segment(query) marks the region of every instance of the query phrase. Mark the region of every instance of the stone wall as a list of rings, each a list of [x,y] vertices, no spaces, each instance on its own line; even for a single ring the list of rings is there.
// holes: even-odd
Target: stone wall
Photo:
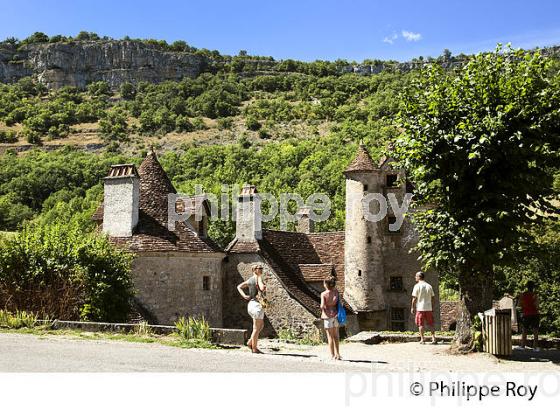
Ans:
[[[222,327],[223,322],[222,317],[223,254],[218,253],[212,254],[159,253],[154,252],[137,255],[133,261],[132,272],[137,299],[151,314],[157,318],[158,324],[173,324],[181,316],[204,316],[212,327]],[[209,290],[203,290],[203,276],[209,276]]]
[[[318,336],[318,328],[314,323],[317,319],[298,302],[292,298],[273,272],[270,266],[259,256],[255,254],[229,254],[224,281],[224,297],[223,312],[224,326],[230,328],[241,328],[252,329],[252,321],[247,312],[247,302],[242,299],[236,288],[238,284],[249,278],[252,274],[251,270],[252,264],[259,262],[264,266],[263,278],[267,287],[267,299],[269,303],[269,307],[265,309],[265,327],[261,336],[275,337],[282,329],[289,329],[297,336]]]
[[[447,331],[448,330],[455,330],[456,322],[458,318],[459,310],[459,301],[440,301],[441,317],[441,330]]]

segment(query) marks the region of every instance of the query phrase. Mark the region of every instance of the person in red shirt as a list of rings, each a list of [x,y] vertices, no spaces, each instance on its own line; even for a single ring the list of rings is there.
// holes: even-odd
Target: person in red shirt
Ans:
[[[540,319],[538,304],[538,298],[534,290],[536,284],[532,281],[527,282],[527,291],[523,293],[519,296],[519,301],[522,311],[522,318],[521,322],[522,326],[522,336],[521,347],[525,348],[528,330],[532,330],[534,335],[533,342],[533,347],[535,351],[539,351],[538,344],[538,338]]]

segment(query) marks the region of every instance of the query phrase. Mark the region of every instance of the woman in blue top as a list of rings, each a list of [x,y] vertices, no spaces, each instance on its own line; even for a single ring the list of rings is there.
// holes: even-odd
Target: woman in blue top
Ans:
[[[325,291],[321,293],[321,317],[324,321],[324,326],[327,336],[329,350],[332,358],[339,361],[341,359],[339,351],[339,334],[338,329],[339,325],[337,317],[338,313],[338,307],[339,293],[336,287],[336,278],[330,274],[324,281]]]

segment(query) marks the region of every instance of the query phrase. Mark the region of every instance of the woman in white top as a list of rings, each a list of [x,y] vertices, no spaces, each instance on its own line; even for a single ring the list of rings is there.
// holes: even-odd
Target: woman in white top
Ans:
[[[257,299],[258,294],[266,292],[266,286],[262,278],[263,268],[261,264],[255,264],[252,268],[253,275],[247,280],[237,286],[237,289],[240,294],[248,303],[247,309],[249,314],[253,320],[253,328],[252,333],[247,345],[253,353],[263,353],[257,348],[259,334],[264,326],[264,311],[262,305]],[[248,294],[244,293],[244,289],[248,289]]]

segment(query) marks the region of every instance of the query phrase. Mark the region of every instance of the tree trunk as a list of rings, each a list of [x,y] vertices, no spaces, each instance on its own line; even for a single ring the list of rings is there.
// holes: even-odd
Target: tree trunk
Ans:
[[[455,347],[457,351],[463,353],[474,351],[474,342],[472,328],[472,320],[479,312],[482,313],[486,310],[492,308],[494,285],[493,271],[485,274],[479,273],[462,273],[459,278],[461,298],[456,330],[455,343]]]
[[[492,308],[492,304],[494,295],[494,283],[493,272],[484,273],[480,273],[462,274],[459,280],[460,290],[461,296],[470,315],[471,319],[478,313]]]

